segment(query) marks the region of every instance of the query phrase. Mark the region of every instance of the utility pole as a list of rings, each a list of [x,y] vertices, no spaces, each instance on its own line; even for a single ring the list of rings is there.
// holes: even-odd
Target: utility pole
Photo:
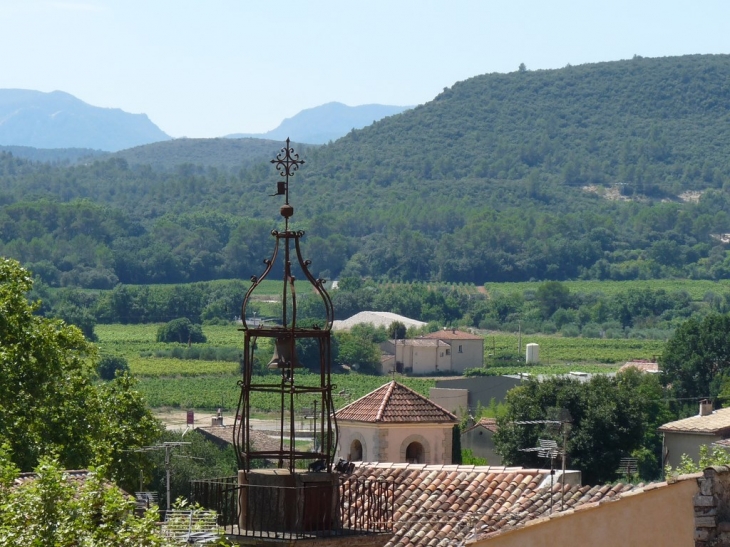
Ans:
[[[313,405],[314,403],[313,420],[313,451],[316,452],[317,446],[317,406],[319,400],[315,399]]]
[[[160,450],[165,450],[166,489],[166,508],[168,512],[171,508],[170,491],[171,460],[171,452],[174,448],[185,445],[190,445],[190,442],[165,442],[161,445],[149,446],[134,450],[136,452],[146,452]]]

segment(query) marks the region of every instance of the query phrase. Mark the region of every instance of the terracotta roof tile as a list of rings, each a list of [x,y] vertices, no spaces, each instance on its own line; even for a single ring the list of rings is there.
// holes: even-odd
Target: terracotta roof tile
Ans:
[[[695,416],[672,422],[666,423],[659,428],[659,431],[675,432],[686,432],[704,434],[719,434],[726,430],[730,430],[730,408],[716,410],[707,416]]]
[[[421,338],[439,339],[444,340],[452,340],[456,339],[465,340],[484,340],[484,337],[461,331],[457,330],[440,330],[425,335]]]
[[[345,420],[374,423],[378,422],[387,423],[410,423],[414,422],[427,423],[455,423],[459,421],[455,415],[407,387],[393,380],[337,411],[336,416],[337,420]]]
[[[233,444],[233,432],[234,428],[231,426],[210,426],[206,427],[198,427],[194,429],[210,440],[222,444]],[[275,450],[279,450],[279,443],[278,439],[273,438],[261,431],[251,429],[249,432],[251,443],[254,449],[260,451]]]
[[[552,495],[549,486],[549,470],[476,466],[430,466],[406,464],[398,467],[389,464],[365,463],[356,465],[354,475],[361,477],[382,478],[394,482],[394,534],[385,547],[447,547],[471,538],[475,529],[480,535],[524,524],[535,519],[548,516],[552,508],[555,513],[560,509],[560,483],[555,484]],[[566,511],[590,501],[599,502],[608,499],[618,499],[623,493],[642,486],[620,485],[599,487],[566,486],[563,502]],[[547,487],[539,487],[546,482]]]

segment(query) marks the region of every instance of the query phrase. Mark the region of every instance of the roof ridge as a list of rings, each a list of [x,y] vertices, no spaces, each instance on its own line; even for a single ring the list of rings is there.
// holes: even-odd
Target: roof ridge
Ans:
[[[375,421],[382,421],[383,414],[386,406],[394,389],[396,384],[395,379],[389,383],[388,389],[383,399],[376,415]]]
[[[397,384],[401,387],[405,389],[423,400],[446,413],[451,416],[455,419],[459,418],[454,414],[442,406],[436,403],[427,397],[423,395],[403,384]],[[397,383],[394,379],[393,383]]]

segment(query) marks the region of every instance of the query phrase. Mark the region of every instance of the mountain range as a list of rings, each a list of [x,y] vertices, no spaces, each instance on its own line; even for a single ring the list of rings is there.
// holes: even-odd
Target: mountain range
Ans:
[[[67,161],[71,163],[90,156],[98,156],[100,152],[113,152],[171,140],[171,137],[158,128],[145,114],[130,114],[119,109],[101,108],[90,105],[65,92],[57,91],[46,93],[37,91],[16,89],[0,89],[0,150],[10,151],[17,156],[40,161]],[[305,110],[285,120],[276,128],[264,134],[233,134],[225,137],[233,139],[248,138],[282,141],[289,137],[295,143],[323,144],[342,137],[352,130],[367,126],[385,117],[400,113],[409,108],[374,104],[351,107],[338,102],[334,102]],[[134,159],[142,156],[156,156],[158,150],[167,150],[171,148],[153,148],[153,152],[134,151],[124,155]],[[207,163],[205,157],[191,157],[187,161]],[[159,165],[161,161],[152,159],[150,163]],[[57,149],[72,149],[65,154]],[[202,143],[207,139],[189,139]],[[209,150],[212,144],[200,144]],[[219,148],[226,148],[226,143],[219,143]],[[176,161],[173,156],[168,156],[169,161]],[[56,150],[53,152],[42,152],[38,150]]]
[[[294,116],[286,119],[276,128],[265,133],[257,134],[238,133],[226,136],[232,138],[250,137],[282,141],[288,138],[296,142],[314,144],[324,144],[338,139],[354,129],[360,129],[386,117],[395,115],[412,108],[410,107],[381,105],[377,104],[362,105],[353,107],[337,102],[332,102],[319,106],[303,110]]]
[[[171,137],[158,128],[145,114],[131,114],[118,109],[94,107],[61,90],[45,93],[31,90],[13,89],[0,89],[0,145],[11,145],[46,149],[61,148],[85,148],[108,151],[115,151],[139,145],[170,139]]]

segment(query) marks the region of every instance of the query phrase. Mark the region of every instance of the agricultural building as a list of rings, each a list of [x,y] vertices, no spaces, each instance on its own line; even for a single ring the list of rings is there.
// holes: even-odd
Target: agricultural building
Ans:
[[[453,426],[459,421],[455,415],[398,382],[391,381],[339,410],[336,414],[339,432],[338,456],[349,461],[407,462],[425,464],[450,464],[452,460],[452,444]]]

